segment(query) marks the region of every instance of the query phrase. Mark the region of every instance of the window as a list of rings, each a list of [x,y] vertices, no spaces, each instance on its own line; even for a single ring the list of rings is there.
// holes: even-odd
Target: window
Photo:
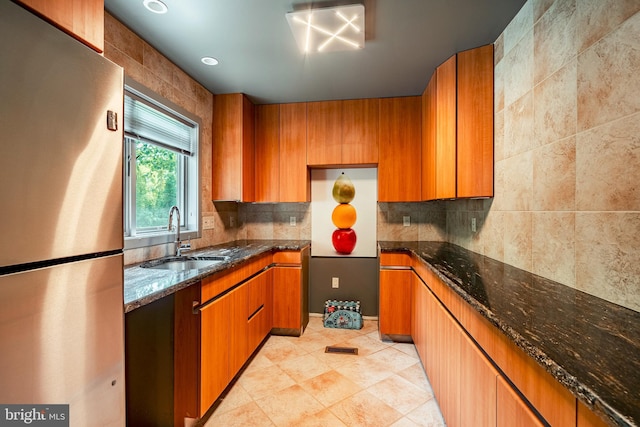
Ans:
[[[181,238],[199,237],[198,144],[198,123],[185,112],[166,101],[160,102],[148,95],[146,90],[127,84],[125,91],[124,120],[125,125],[124,150],[124,211],[125,249],[147,246],[175,241],[175,231],[168,231],[168,221],[170,208],[175,205],[180,209]]]

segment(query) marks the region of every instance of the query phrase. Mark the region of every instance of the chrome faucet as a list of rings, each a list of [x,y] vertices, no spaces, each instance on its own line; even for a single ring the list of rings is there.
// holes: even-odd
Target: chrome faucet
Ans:
[[[168,230],[171,231],[173,226],[173,215],[175,210],[177,216],[176,235],[176,239],[174,243],[175,251],[175,256],[181,256],[181,251],[187,251],[191,249],[191,243],[186,244],[182,244],[180,236],[180,222],[181,224],[180,216],[180,212],[178,207],[174,205],[170,208]]]

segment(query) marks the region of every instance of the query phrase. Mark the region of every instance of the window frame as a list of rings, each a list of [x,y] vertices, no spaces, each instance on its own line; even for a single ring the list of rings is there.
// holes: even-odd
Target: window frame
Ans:
[[[181,193],[177,196],[183,199],[184,207],[180,208],[181,224],[181,240],[201,237],[200,194],[200,160],[199,143],[202,126],[199,118],[136,82],[125,77],[124,96],[131,94],[162,112],[179,119],[193,127],[192,157],[180,156],[185,159],[182,161],[180,183],[186,178],[186,183],[177,190]],[[171,243],[175,241],[176,231],[167,231],[169,212],[167,212],[167,227],[140,231],[136,229],[135,216],[134,196],[136,187],[135,174],[135,137],[127,134],[123,130],[123,222],[124,250]],[[163,148],[168,148],[162,144],[155,144]],[[155,142],[141,139],[145,142]]]

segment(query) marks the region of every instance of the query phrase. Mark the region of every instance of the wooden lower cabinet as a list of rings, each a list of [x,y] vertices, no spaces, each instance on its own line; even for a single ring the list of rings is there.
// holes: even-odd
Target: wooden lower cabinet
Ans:
[[[270,252],[253,258],[235,267],[215,273],[190,286],[126,314],[125,321],[126,353],[127,425],[184,426],[203,416],[213,405],[276,324],[291,329],[300,335],[308,322],[307,295],[309,246],[300,251]],[[278,316],[274,316],[274,303],[276,303]],[[277,287],[278,299],[274,293],[274,283]]]
[[[495,426],[496,418],[496,379],[498,372],[460,326],[424,284],[420,283],[416,289],[420,302],[418,306],[427,310],[426,316],[419,315],[427,325],[417,332],[427,336],[416,338],[425,345],[426,363],[423,362],[447,426]]]
[[[250,355],[248,339],[249,328],[248,321],[248,284],[243,284],[228,294],[230,307],[230,313],[227,320],[229,331],[229,341],[225,350],[229,353],[229,376],[227,385],[248,359]]]
[[[470,338],[465,334],[462,339],[460,358],[460,376],[461,380],[460,395],[460,425],[482,427],[496,426],[497,414],[500,410],[496,411],[497,405],[496,382],[499,374],[497,370]],[[467,402],[473,402],[472,406]]]
[[[272,303],[273,295],[273,270],[269,269],[247,282],[248,292],[248,309],[247,313],[248,331],[247,347],[248,351],[247,358],[251,355],[263,340],[270,332],[273,324],[273,307]]]
[[[386,338],[396,341],[407,341],[412,338],[412,326],[417,321],[412,317],[413,309],[413,298],[415,274],[410,267],[412,263],[410,255],[405,253],[382,253],[380,257],[379,290],[379,333],[382,338]]]
[[[519,348],[485,318],[467,304],[460,304],[455,314],[463,326],[478,344],[502,371],[514,386],[518,389],[545,420],[553,426],[576,425],[576,398],[532,358]],[[458,295],[453,295],[459,299]]]
[[[228,294],[205,307],[200,311],[201,321],[200,382],[200,395],[199,416],[203,415],[227,386],[231,378],[229,367],[230,354],[229,349],[231,330],[229,323],[231,312],[231,304],[232,296]]]
[[[447,426],[557,426],[600,427],[606,424],[529,356],[451,289],[428,267],[421,260],[412,257],[414,277],[411,307],[411,335],[444,417]]]
[[[579,401],[558,381],[440,279],[438,275],[419,258],[412,256],[410,262],[399,262],[406,253],[382,253],[381,264],[390,265],[392,260],[399,264],[410,265],[414,276],[412,284],[410,326],[410,332],[447,426],[497,426],[522,427],[551,425],[557,426],[600,427],[607,425],[601,418]],[[386,279],[381,273],[381,286]],[[382,309],[380,322],[382,327]]]
[[[497,405],[498,413],[496,427],[543,427],[544,425],[538,418],[525,402],[506,381],[502,376],[497,376]]]
[[[270,298],[271,290],[271,271],[265,271],[200,309],[201,323],[200,369],[200,417],[204,414],[220,395],[269,332],[271,328],[269,314],[271,310]]]
[[[581,402],[578,402],[577,413],[577,427],[605,427],[609,425],[596,415]]]
[[[436,335],[434,354],[434,358],[438,358],[440,362],[436,394],[444,419],[449,427],[463,426],[460,421],[460,408],[461,404],[460,393],[462,386],[462,381],[468,382],[469,378],[462,378],[461,371],[462,330],[450,317],[442,305],[436,303],[436,331],[430,331]]]
[[[411,320],[412,298],[414,274],[410,269],[403,270],[393,269],[385,269],[383,266],[380,271],[379,306],[379,332],[381,336],[401,336],[411,336]]]
[[[427,356],[427,335],[426,331],[427,327],[428,303],[428,291],[419,279],[415,278],[412,284],[413,288],[412,312],[411,313],[411,336],[419,356],[422,361],[426,370]]]
[[[301,336],[309,321],[308,308],[308,270],[309,246],[300,251],[282,251],[274,253],[273,259],[275,266],[273,270],[273,294],[272,298],[273,312],[272,316],[273,320],[271,333],[281,335]]]

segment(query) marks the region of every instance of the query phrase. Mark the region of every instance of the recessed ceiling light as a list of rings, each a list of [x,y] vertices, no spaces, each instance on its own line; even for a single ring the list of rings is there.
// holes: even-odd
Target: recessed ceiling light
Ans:
[[[287,13],[286,17],[299,49],[304,53],[360,49],[364,47],[365,36],[364,25],[364,4],[305,10]]]
[[[143,0],[143,3],[146,8],[150,11],[154,13],[161,14],[167,13],[168,9],[168,8],[165,3],[159,0]]]
[[[210,57],[204,57],[201,59],[202,63],[203,63],[210,66],[214,66],[218,64],[219,62],[216,58]]]

